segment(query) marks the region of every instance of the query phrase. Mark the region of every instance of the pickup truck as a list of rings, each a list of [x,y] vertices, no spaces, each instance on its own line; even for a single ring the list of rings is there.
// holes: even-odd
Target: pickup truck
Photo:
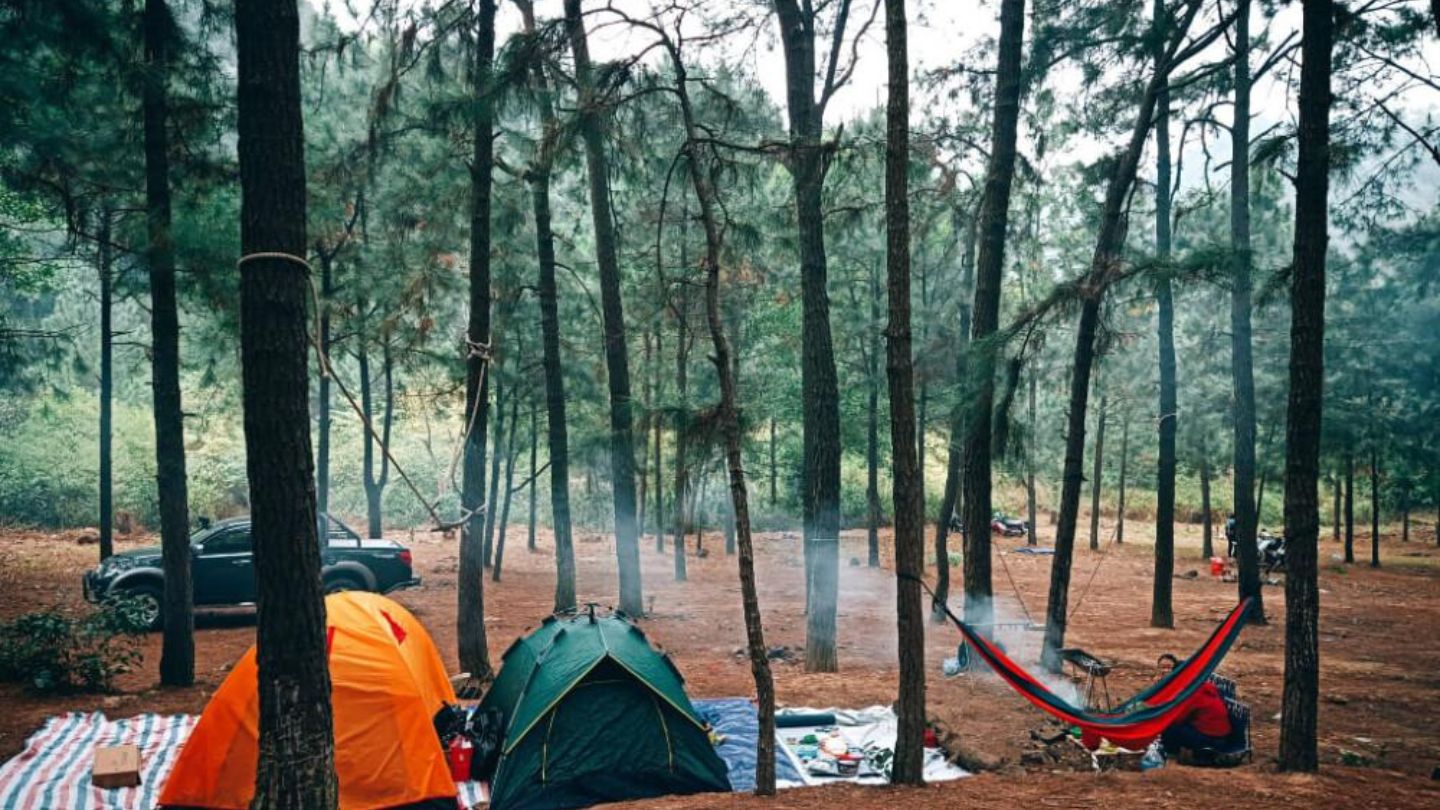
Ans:
[[[194,602],[197,607],[219,607],[254,604],[256,595],[250,518],[238,517],[206,525],[190,537]],[[328,518],[329,530],[322,561],[322,581],[326,594],[354,589],[384,593],[418,585],[421,581],[413,576],[411,550],[387,539],[365,539],[333,517]],[[164,586],[160,547],[148,547],[116,553],[85,574],[82,582],[86,600],[97,603],[115,594],[139,600],[152,629],[159,629],[163,624],[162,610]]]

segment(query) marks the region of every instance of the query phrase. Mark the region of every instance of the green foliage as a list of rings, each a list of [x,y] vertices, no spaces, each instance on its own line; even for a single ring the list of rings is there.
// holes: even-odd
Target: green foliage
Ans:
[[[142,660],[140,641],[147,628],[147,622],[137,602],[116,597],[78,618],[53,610],[26,614],[0,625],[0,681],[23,683],[30,690],[39,693],[106,692],[112,690],[115,678],[133,670]]]

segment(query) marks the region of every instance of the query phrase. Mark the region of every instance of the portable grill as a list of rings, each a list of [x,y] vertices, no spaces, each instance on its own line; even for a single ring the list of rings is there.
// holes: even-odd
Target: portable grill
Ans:
[[[1077,680],[1083,679],[1085,684],[1084,691],[1084,700],[1087,708],[1093,710],[1112,711],[1112,701],[1108,688],[1107,678],[1112,666],[1079,648],[1065,648],[1058,651],[1062,660],[1070,665]],[[1102,696],[1104,703],[1100,703]]]

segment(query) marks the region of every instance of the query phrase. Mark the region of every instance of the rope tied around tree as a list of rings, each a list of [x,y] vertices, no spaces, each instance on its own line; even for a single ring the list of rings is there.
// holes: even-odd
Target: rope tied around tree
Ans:
[[[450,534],[455,528],[463,525],[476,515],[484,513],[486,507],[483,503],[474,509],[462,507],[460,518],[450,521],[442,518],[435,503],[424,495],[392,453],[389,445],[376,430],[370,418],[350,390],[334,372],[332,363],[321,341],[321,311],[320,298],[313,280],[313,268],[305,258],[286,252],[274,251],[248,253],[237,260],[236,267],[242,271],[248,263],[261,260],[275,260],[286,261],[303,269],[313,308],[314,331],[307,330],[307,337],[315,352],[321,378],[332,380],[361,421],[370,437],[379,445],[381,451],[410,491],[422,504],[434,522],[432,530]],[[491,344],[475,342],[466,335],[466,361],[477,358],[482,361],[480,383],[482,387],[492,356]],[[457,444],[456,459],[467,442],[479,408],[478,397]],[[451,477],[456,463],[452,458]]]

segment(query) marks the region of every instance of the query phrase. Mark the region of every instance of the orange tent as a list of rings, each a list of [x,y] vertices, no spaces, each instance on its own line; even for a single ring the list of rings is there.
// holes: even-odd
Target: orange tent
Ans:
[[[417,619],[403,607],[379,594],[345,591],[326,598],[339,799],[342,810],[399,807],[458,795],[433,725],[433,717],[443,704],[457,702],[434,642]],[[255,650],[252,646],[213,696],[183,748],[159,799],[162,806],[246,810],[253,796],[258,753],[259,715]]]

